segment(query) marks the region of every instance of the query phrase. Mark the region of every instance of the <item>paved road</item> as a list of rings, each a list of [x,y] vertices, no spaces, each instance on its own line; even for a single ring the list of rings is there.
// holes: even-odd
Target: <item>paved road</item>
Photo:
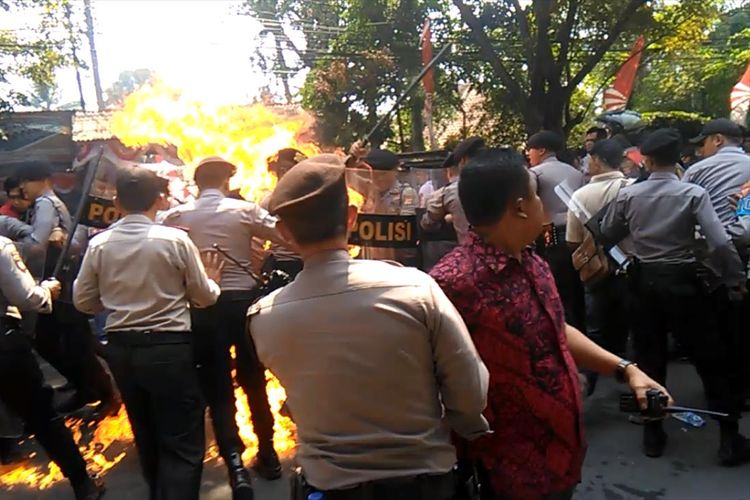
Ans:
[[[586,430],[590,445],[583,473],[583,480],[576,493],[576,500],[750,500],[750,464],[730,469],[719,467],[715,462],[718,434],[718,427],[712,421],[703,429],[684,428],[676,419],[668,421],[668,431],[671,439],[665,456],[659,459],[647,459],[640,453],[640,428],[628,422],[626,417],[618,412],[617,399],[619,388],[610,382],[605,382],[586,404]],[[137,462],[132,451],[128,457],[106,476],[109,493],[104,497],[108,500],[134,500],[146,498],[145,489],[138,473]],[[703,405],[703,400],[694,370],[687,365],[675,364],[670,369],[670,384],[675,398],[683,404]],[[215,500],[231,498],[222,466],[217,463],[208,463],[204,472],[202,499]],[[11,492],[0,491],[0,499],[27,500],[72,500],[73,495],[63,483],[42,492],[15,490]],[[288,491],[285,479],[274,483],[256,480],[256,500],[286,500]],[[750,436],[750,421],[746,420],[741,424],[745,434]]]

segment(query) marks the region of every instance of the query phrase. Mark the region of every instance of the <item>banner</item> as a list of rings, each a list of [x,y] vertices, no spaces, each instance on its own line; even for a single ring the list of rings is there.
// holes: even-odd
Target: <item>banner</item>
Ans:
[[[742,78],[733,88],[730,95],[730,99],[731,119],[738,124],[742,126],[745,126],[750,105],[750,63],[748,66]]]
[[[613,86],[607,89],[604,94],[604,106],[606,111],[614,111],[625,110],[633,89],[642,54],[645,47],[645,40],[642,34],[637,39],[629,57],[621,67],[616,76]]]

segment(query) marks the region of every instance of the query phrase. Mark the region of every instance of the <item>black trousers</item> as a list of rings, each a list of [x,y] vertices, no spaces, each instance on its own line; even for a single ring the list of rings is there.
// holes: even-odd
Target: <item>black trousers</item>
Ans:
[[[95,341],[87,316],[76,310],[72,304],[57,301],[54,305],[53,314],[39,314],[36,325],[35,338],[35,345],[37,352],[70,382],[74,385],[82,399],[87,402],[105,401],[113,396],[113,388],[111,380],[96,354]]]
[[[204,406],[192,354],[191,333],[164,333],[116,332],[110,334],[107,348],[110,367],[120,390],[134,435],[143,474],[150,491],[150,500],[198,500],[200,487],[205,445],[204,426]]]
[[[583,332],[585,328],[585,310],[584,289],[578,273],[573,266],[571,250],[564,244],[558,244],[546,247],[538,243],[537,251],[549,264],[560,296],[564,307],[566,322]]]
[[[33,434],[45,450],[50,459],[58,465],[64,475],[74,483],[84,481],[87,475],[86,465],[73,439],[62,418],[57,416],[52,405],[53,390],[44,382],[43,375],[31,348],[31,340],[18,329],[0,334],[0,399],[17,415],[25,422],[28,432]]]
[[[629,313],[627,280],[625,276],[612,276],[592,287],[586,287],[585,293],[586,301],[586,333],[589,338],[605,349],[611,352],[624,355],[626,351],[629,328]]]
[[[192,314],[194,337],[194,354],[202,389],[210,409],[215,434],[220,453],[226,460],[231,453],[241,453],[244,448],[235,419],[235,401],[232,377],[233,363],[230,354],[230,347],[234,346],[236,354],[237,381],[246,393],[251,411],[253,428],[259,442],[259,452],[270,451],[273,445],[273,419],[266,391],[265,369],[259,362],[247,335],[245,326],[247,310],[258,294],[254,291],[223,291],[216,305],[203,309],[193,309]]]
[[[696,274],[695,265],[650,265],[640,264],[632,270],[631,284],[632,324],[636,361],[647,374],[663,385],[666,381],[668,352],[668,331],[672,333],[685,350],[702,380],[707,401],[710,409],[731,414],[727,421],[735,421],[740,411],[739,387],[740,381],[725,337],[719,330],[711,297],[703,291]]]

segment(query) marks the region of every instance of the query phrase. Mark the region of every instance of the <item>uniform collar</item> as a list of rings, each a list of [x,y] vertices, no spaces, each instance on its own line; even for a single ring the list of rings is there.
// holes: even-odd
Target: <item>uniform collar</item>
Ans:
[[[619,171],[611,171],[613,172],[608,172],[596,175],[591,177],[590,182],[591,183],[603,182],[609,180],[619,179],[625,177],[623,173]]]
[[[201,190],[199,198],[225,198],[225,194],[219,189],[211,188],[209,189]]]
[[[554,154],[547,157],[536,166],[540,166],[549,163],[555,163],[559,161],[557,157]]]
[[[474,256],[491,270],[495,273],[499,274],[513,261],[519,262],[514,258],[486,241],[474,231],[469,231],[466,241],[464,244],[470,248]],[[531,253],[530,247],[522,251],[522,259],[529,258]]]
[[[347,261],[351,260],[351,257],[347,251],[342,249],[330,250],[323,251],[309,257],[304,260],[304,268],[307,269],[338,261]]]
[[[144,215],[140,214],[129,214],[124,217],[118,221],[118,225],[137,224],[156,224],[150,218]]]
[[[735,146],[727,145],[728,146],[724,146],[717,151],[714,156],[715,156],[728,153],[736,153],[745,154],[744,150],[739,146]]]
[[[679,177],[675,173],[671,172],[652,172],[647,180],[679,180]]]

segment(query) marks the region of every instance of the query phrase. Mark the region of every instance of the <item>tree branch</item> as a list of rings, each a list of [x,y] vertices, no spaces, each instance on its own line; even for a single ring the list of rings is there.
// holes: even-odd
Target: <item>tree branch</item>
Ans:
[[[593,53],[587,58],[582,67],[569,83],[566,88],[571,89],[576,88],[601,60],[617,39],[624,30],[631,17],[640,7],[646,3],[646,0],[630,0],[621,14],[617,16],[617,20],[607,35],[607,39],[603,40]]]
[[[569,4],[564,23],[560,27],[557,38],[560,43],[560,52],[558,58],[558,72],[561,76],[564,67],[567,62],[572,39],[572,32],[575,25],[576,18],[579,4],[578,0],[569,0]]]
[[[491,41],[485,32],[482,24],[474,14],[471,8],[465,4],[462,0],[453,0],[454,5],[459,9],[462,18],[471,30],[473,37],[477,43],[484,58],[491,66],[493,70],[506,88],[510,96],[523,115],[526,111],[527,105],[527,97],[519,84],[501,61],[500,56],[494,48]]]
[[[527,59],[529,64],[532,64],[534,57],[534,47],[532,41],[530,26],[525,12],[522,8],[518,0],[505,0],[509,7],[512,7],[518,24],[521,37],[526,53]]]

